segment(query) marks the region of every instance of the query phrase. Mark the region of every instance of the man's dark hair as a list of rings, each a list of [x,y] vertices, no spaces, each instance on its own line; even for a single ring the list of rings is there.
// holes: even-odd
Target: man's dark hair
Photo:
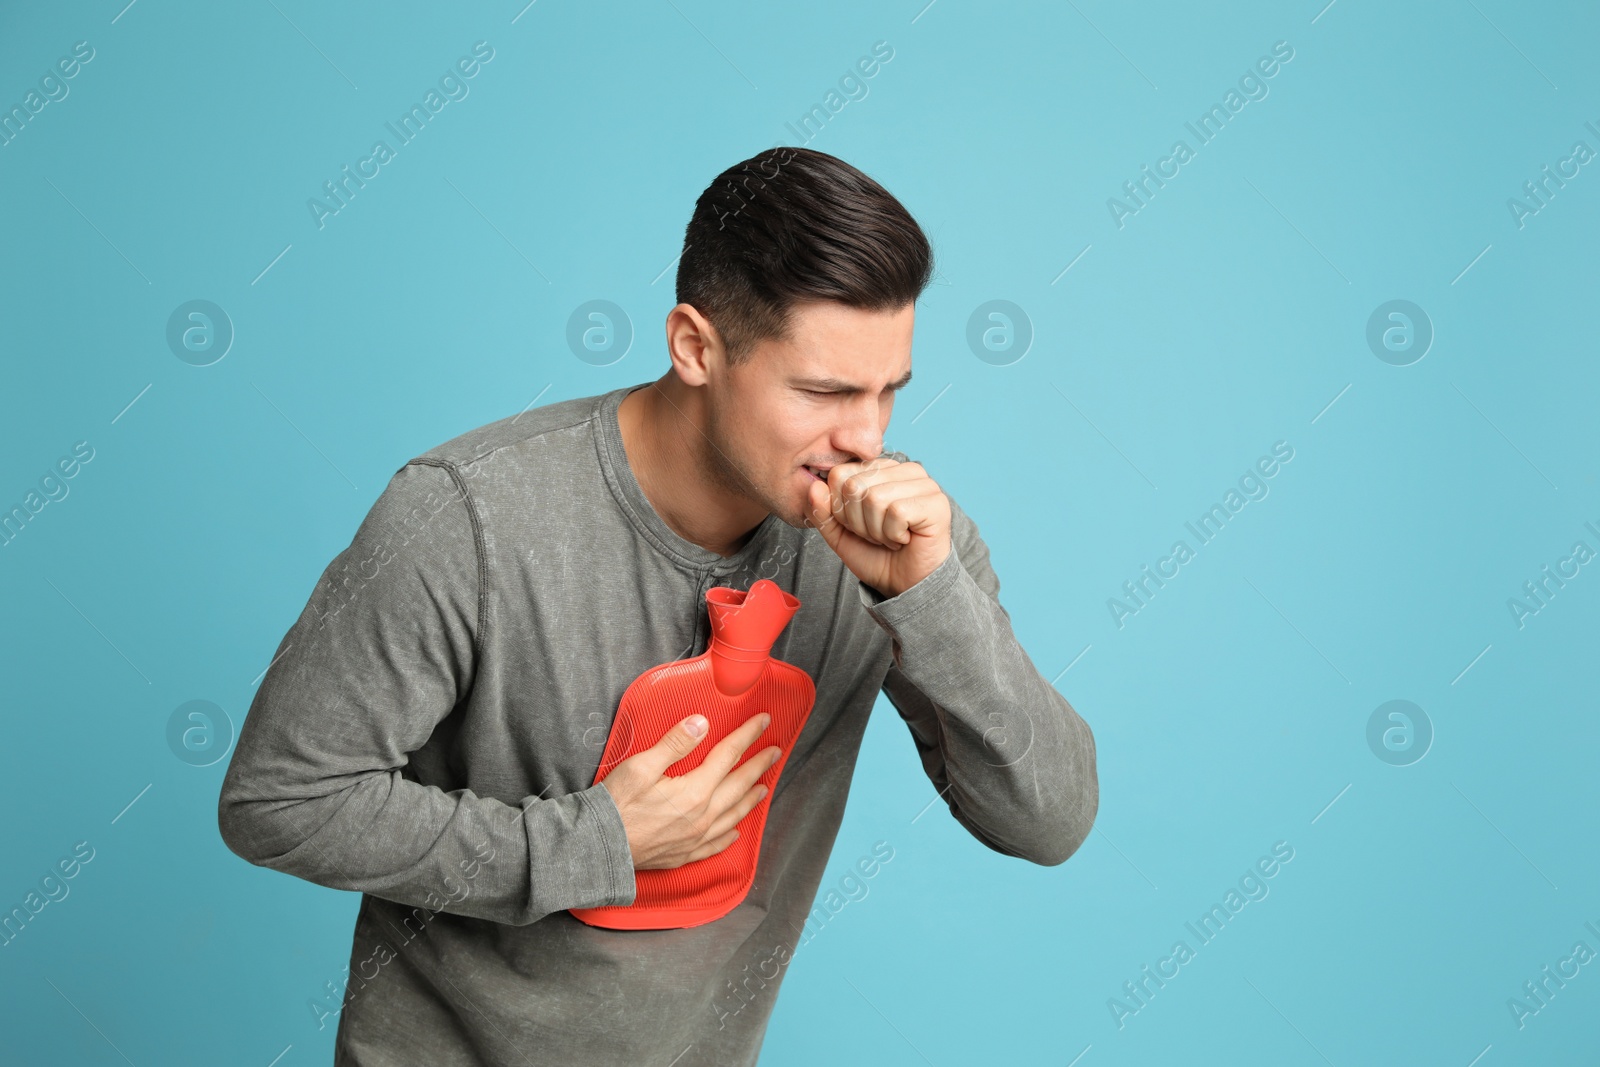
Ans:
[[[710,320],[723,339],[730,366],[744,362],[761,340],[787,338],[794,303],[826,299],[867,311],[894,311],[914,302],[932,279],[934,258],[926,236],[905,207],[872,178],[836,157],[810,149],[781,146],[766,150],[725,170],[701,193],[688,226],[676,278],[676,300],[693,306]]]

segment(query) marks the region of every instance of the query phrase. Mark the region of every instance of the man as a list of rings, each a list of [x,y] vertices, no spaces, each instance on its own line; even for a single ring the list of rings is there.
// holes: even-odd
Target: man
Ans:
[[[228,847],[251,862],[361,895],[345,1000],[311,1004],[319,1025],[337,1011],[336,1065],[753,1065],[788,961],[805,926],[839,827],[866,719],[881,688],[907,724],[928,777],[954,817],[989,848],[1043,865],[1065,862],[1089,834],[1098,800],[1093,734],[1016,643],[979,530],[918,463],[881,448],[897,389],[909,380],[914,303],[932,276],[931,250],[918,224],[881,185],[833,156],[785,147],[728,169],[701,195],[688,228],[666,332],[671,368],[655,382],[535,408],[476,429],[420,455],[397,471],[280,646],[245,722],[219,798],[219,825]],[[634,870],[674,868],[726,849],[762,793],[753,784],[781,750],[759,744],[764,715],[753,715],[681,778],[662,773],[699,743],[693,715],[593,782],[622,692],[646,668],[705,650],[709,587],[745,587],[767,577],[802,603],[771,651],[815,680],[816,702],[772,791],[754,883],[742,903],[717,920],[682,929],[624,931],[587,926],[566,909],[634,903]]]

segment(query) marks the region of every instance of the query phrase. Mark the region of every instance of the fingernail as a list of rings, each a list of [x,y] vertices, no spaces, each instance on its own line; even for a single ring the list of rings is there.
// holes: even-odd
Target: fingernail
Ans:
[[[703,716],[697,714],[690,717],[684,721],[685,730],[692,736],[699,737],[705,734],[707,727],[707,719]]]
[[[768,791],[766,785],[761,785],[757,787],[758,791],[758,799],[766,796]]]
[[[771,723],[771,714],[763,714],[763,721],[761,729],[764,731]]]

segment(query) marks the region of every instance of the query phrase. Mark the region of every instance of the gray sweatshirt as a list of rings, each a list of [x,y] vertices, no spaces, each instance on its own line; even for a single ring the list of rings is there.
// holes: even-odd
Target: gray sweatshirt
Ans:
[[[971,519],[952,502],[953,552],[931,575],[893,598],[862,585],[817,533],[768,515],[741,550],[726,558],[678,537],[652,508],[626,462],[616,408],[633,386],[532,409],[473,430],[416,457],[396,472],[279,646],[242,727],[218,800],[222,839],[241,858],[331,888],[361,892],[347,979],[310,1000],[308,1027],[337,1022],[335,1067],[754,1065],[788,960],[803,935],[839,828],[867,718],[881,688],[906,723],[928,778],[954,818],[988,848],[1047,866],[1063,863],[1089,835],[1099,799],[1092,731],[1037,669],[1014,637],[987,549]],[[588,926],[565,909],[633,903],[636,883],[625,828],[607,789],[593,780],[625,687],[650,666],[704,652],[709,633],[705,591],[718,584],[742,589],[768,577],[802,603],[771,651],[815,680],[816,702],[772,793],[754,882],[745,900],[721,919],[689,928],[630,932]]]

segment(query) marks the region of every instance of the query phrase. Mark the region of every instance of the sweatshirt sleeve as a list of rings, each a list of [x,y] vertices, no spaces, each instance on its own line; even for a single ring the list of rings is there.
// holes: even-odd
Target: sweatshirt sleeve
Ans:
[[[632,904],[636,891],[631,853],[619,813],[604,785],[550,798],[526,797],[516,804],[422,783],[408,769],[409,757],[471,691],[485,620],[480,530],[466,482],[456,467],[418,459],[399,469],[372,507],[348,547],[330,563],[306,606],[277,649],[240,732],[218,799],[219,830],[229,849],[248,861],[331,888],[365,892],[387,900],[520,926],[567,908]]]
[[[975,523],[952,501],[952,552],[932,573],[891,599],[864,584],[859,587],[861,604],[892,639],[893,663],[882,689],[908,725],[926,773],[959,823],[991,849],[1047,866],[1063,863],[1089,835],[1098,807],[1096,751],[1091,729],[1060,693],[1042,677],[1013,634],[1009,614],[999,602],[999,582]]]

